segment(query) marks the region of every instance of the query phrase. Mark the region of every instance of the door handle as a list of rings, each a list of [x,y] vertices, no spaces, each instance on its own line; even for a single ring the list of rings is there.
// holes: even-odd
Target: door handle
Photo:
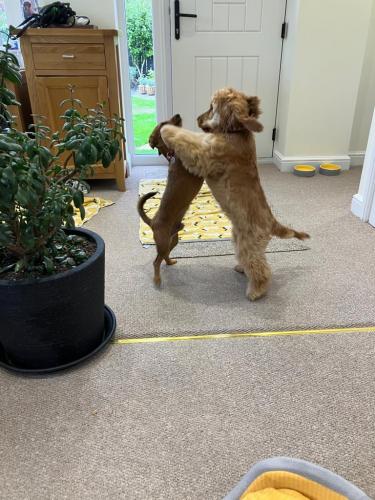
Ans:
[[[180,39],[180,33],[181,35],[180,28],[180,18],[182,17],[193,18],[197,18],[197,14],[189,14],[181,13],[180,10],[180,2],[179,0],[175,0],[174,4],[175,24],[175,39],[178,40]]]

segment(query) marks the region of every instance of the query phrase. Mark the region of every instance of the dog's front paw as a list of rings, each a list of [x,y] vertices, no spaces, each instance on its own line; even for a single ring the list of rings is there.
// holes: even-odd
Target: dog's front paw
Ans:
[[[173,139],[175,138],[176,134],[179,131],[178,127],[171,125],[166,125],[162,127],[161,131],[161,135],[163,140],[167,146],[168,147],[173,148],[174,143]]]

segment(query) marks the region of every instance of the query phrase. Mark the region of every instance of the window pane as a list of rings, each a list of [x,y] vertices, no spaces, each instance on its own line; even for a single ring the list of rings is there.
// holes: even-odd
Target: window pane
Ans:
[[[136,154],[157,154],[149,147],[148,140],[149,136],[156,124],[156,94],[153,52],[152,19],[152,5],[151,0],[125,0],[129,54],[130,77],[131,85],[132,114],[135,146],[134,149]]]

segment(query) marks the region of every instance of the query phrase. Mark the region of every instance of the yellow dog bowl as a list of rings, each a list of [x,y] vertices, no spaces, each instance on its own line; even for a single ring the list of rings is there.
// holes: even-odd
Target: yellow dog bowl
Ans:
[[[316,168],[314,166],[310,165],[296,165],[293,170],[293,173],[298,176],[305,177],[310,177],[314,176],[316,172]]]
[[[321,164],[320,166],[319,173],[321,174],[330,176],[339,175],[341,171],[341,167],[339,165],[333,164]]]

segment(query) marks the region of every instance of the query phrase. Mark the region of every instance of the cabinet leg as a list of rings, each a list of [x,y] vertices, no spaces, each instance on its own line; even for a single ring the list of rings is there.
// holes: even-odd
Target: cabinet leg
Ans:
[[[120,191],[125,192],[126,190],[125,179],[124,174],[120,175],[117,174],[116,177],[116,183],[119,190]]]
[[[116,161],[115,168],[115,176],[118,189],[123,192],[126,191],[125,178],[125,171],[126,165],[125,161],[121,160],[122,161]]]

